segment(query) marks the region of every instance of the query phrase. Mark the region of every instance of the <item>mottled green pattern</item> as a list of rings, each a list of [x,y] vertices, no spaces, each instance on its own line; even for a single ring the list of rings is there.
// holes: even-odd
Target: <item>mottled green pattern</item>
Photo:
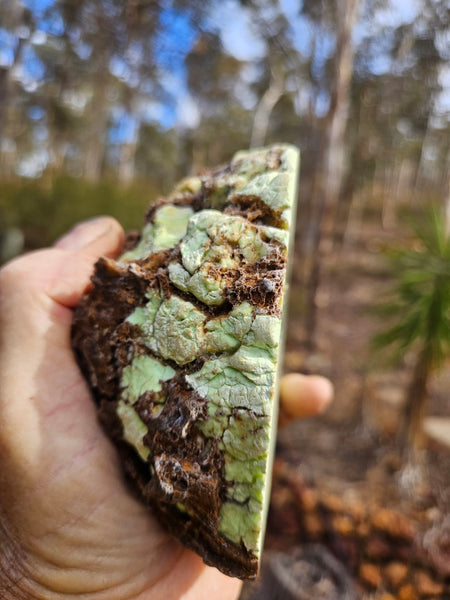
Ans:
[[[159,356],[175,360],[179,365],[189,362],[206,353],[221,355],[206,362],[200,370],[186,376],[186,381],[202,397],[208,400],[208,420],[199,423],[200,429],[206,437],[218,439],[225,456],[225,476],[230,485],[218,528],[236,543],[243,542],[249,550],[257,551],[262,517],[262,485],[269,444],[269,430],[277,366],[277,353],[280,334],[280,318],[256,313],[248,303],[242,303],[227,316],[208,319],[190,303],[173,296],[165,301],[154,291],[147,293],[148,304],[135,310],[128,320],[141,328],[144,342]],[[122,382],[124,389],[123,398],[134,401],[146,391],[160,391],[161,382],[174,377],[174,370],[147,356],[139,356],[124,371]],[[129,410],[122,407],[121,417],[124,422],[125,438],[134,442],[142,457],[142,430],[138,427]],[[234,520],[239,514],[242,521],[238,528]],[[229,515],[233,515],[233,528],[229,530]],[[260,517],[247,518],[255,513]],[[249,411],[254,415],[248,420]]]
[[[220,439],[219,446],[225,453],[225,476],[230,485],[227,492],[227,500],[222,507],[219,528],[222,533],[237,544],[243,542],[247,549],[257,552],[261,532],[263,499],[262,487],[269,446],[269,433],[274,397],[274,390],[277,367],[277,353],[280,330],[280,319],[266,315],[256,315],[249,330],[242,339],[242,343],[234,353],[206,362],[200,371],[186,377],[187,381],[200,395],[208,400],[208,413],[210,418],[199,425],[202,432],[208,437]],[[253,414],[253,419],[248,418],[249,411]]]
[[[193,208],[186,206],[174,206],[169,204],[163,206],[156,211],[154,221],[146,225],[142,232],[141,240],[137,246],[132,250],[122,255],[121,260],[125,260],[129,261],[142,259],[148,256],[152,253],[172,248],[182,239],[186,232],[188,220],[193,213]]]
[[[145,305],[135,308],[126,321],[137,328],[139,341],[154,357],[142,355],[133,358],[131,364],[122,371],[122,395],[117,411],[124,425],[124,438],[134,445],[144,460],[150,453],[142,441],[147,429],[132,406],[144,392],[154,393],[153,410],[160,411],[166,399],[160,382],[169,381],[179,373],[163,361],[183,367],[200,358],[205,360],[201,368],[184,376],[187,385],[206,401],[208,418],[197,424],[204,437],[216,439],[224,458],[224,475],[228,485],[225,499],[220,510],[218,529],[224,537],[258,555],[261,547],[267,501],[267,479],[270,471],[271,429],[275,426],[277,394],[276,385],[280,356],[281,319],[278,312],[282,304],[283,284],[277,292],[277,310],[272,313],[248,302],[237,303],[227,314],[212,317],[205,307],[221,307],[226,299],[225,291],[244,269],[251,270],[257,262],[275,254],[282,266],[290,244],[298,162],[297,150],[286,145],[269,150],[261,149],[237,153],[228,169],[203,176],[187,178],[176,187],[167,204],[158,208],[152,221],[145,226],[140,242],[135,249],[124,254],[120,260],[131,264],[159,251],[175,249],[168,260],[167,273],[173,290],[167,295],[153,285],[147,292]],[[225,209],[247,202],[253,198],[267,206],[271,225],[252,222]],[[206,208],[195,212],[189,205],[176,205],[195,195],[204,195]],[[184,504],[177,503],[179,511],[186,512]]]
[[[257,415],[264,415],[270,412],[277,362],[275,356],[277,346],[270,348],[257,347],[265,343],[255,335],[255,321],[250,331],[244,338],[242,343],[234,353],[207,361],[199,371],[185,377],[188,382],[201,396],[209,400],[209,413],[213,416],[219,409],[221,414],[230,414],[233,408],[247,408]],[[280,331],[280,319],[264,315],[258,315],[255,319],[259,323],[262,317],[270,321],[274,331]]]
[[[148,458],[150,452],[148,447],[144,445],[143,439],[148,430],[146,426],[140,418],[134,408],[123,400],[120,400],[117,407],[117,414],[121,420],[123,425],[125,439],[136,448],[141,457],[145,460]]]
[[[209,320],[205,326],[205,351],[209,353],[219,353],[226,352],[237,349],[240,344],[242,339],[249,331],[253,320],[253,309],[246,301],[233,309],[231,313],[227,316]]]
[[[205,354],[216,354],[229,352],[238,348],[245,336],[249,334],[248,339],[253,339],[257,330],[261,327],[261,319],[264,315],[254,316],[254,311],[247,301],[234,308],[228,315],[221,317],[208,317],[191,303],[174,295],[165,301],[158,292],[152,290],[147,293],[148,302],[145,306],[136,308],[127,319],[129,323],[135,325],[140,329],[142,336],[141,341],[157,355],[162,358],[172,360],[181,365],[189,363]],[[253,333],[251,329],[253,323]]]
[[[270,252],[270,241],[275,240],[287,246],[287,234],[274,227],[253,225],[241,217],[226,215],[214,210],[207,209],[194,214],[189,220],[186,234],[180,244],[181,258],[182,264],[172,263],[169,268],[169,275],[173,284],[183,291],[192,293],[198,300],[210,306],[219,305],[224,302],[223,291],[229,283],[227,276],[229,271],[241,268],[244,260],[247,265],[252,265]]]
[[[132,404],[136,402],[141,395],[148,391],[155,392],[162,391],[161,382],[166,381],[174,377],[175,372],[170,366],[162,364],[161,362],[147,355],[140,355],[132,359],[131,364],[123,369],[121,381],[121,385],[123,389],[122,398]]]
[[[235,192],[235,196],[253,196],[257,197],[274,210],[290,208],[290,204],[288,192],[288,186],[290,182],[289,173],[269,172],[258,175],[251,180],[246,186]]]
[[[134,358],[129,366],[123,369],[121,381],[122,393],[117,408],[117,414],[122,421],[124,432],[124,437],[130,444],[134,445],[141,457],[145,460],[149,457],[149,448],[144,445],[143,438],[147,432],[147,428],[133,406],[141,396],[147,392],[151,392],[157,408],[162,407],[166,399],[162,391],[161,382],[168,381],[174,377],[175,371],[169,366],[165,365],[153,358],[145,355],[139,355]]]
[[[176,296],[172,296],[165,300],[156,292],[152,290],[146,294],[149,301],[146,306],[137,308],[128,318],[129,322],[139,326],[143,335],[142,342],[163,359],[170,359],[181,365],[191,362],[197,357],[202,346],[204,337],[203,326],[206,316],[191,303]]]

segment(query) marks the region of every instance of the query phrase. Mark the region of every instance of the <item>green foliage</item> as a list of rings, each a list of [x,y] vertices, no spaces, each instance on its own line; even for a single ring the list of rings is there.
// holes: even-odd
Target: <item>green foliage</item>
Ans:
[[[16,180],[9,182],[0,182],[0,234],[11,228],[17,228],[24,233],[26,250],[48,245],[79,221],[103,214],[114,216],[127,229],[140,227],[147,207],[156,199],[159,191],[150,182],[137,183],[124,187],[111,180],[103,180],[97,183],[93,183],[77,178],[61,175],[49,183],[47,179],[35,180]]]
[[[415,238],[406,246],[390,249],[388,253],[395,284],[387,299],[377,307],[377,313],[389,323],[388,327],[373,338],[373,349],[378,350],[393,349],[393,359],[398,360],[411,350],[419,350],[425,354],[432,369],[441,367],[445,359],[450,356],[450,237],[446,231],[444,219],[439,211],[434,210],[415,227]]]

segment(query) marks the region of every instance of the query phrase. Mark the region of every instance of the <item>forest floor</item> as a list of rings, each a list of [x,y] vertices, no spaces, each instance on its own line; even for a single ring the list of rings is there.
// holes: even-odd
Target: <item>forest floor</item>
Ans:
[[[335,388],[335,400],[325,415],[289,426],[280,432],[272,496],[272,509],[267,532],[267,548],[288,551],[299,543],[320,542],[344,563],[359,586],[359,597],[391,599],[450,598],[450,447],[425,435],[420,467],[405,469],[395,449],[395,437],[412,359],[405,357],[403,366],[395,368],[380,367],[370,348],[370,338],[384,326],[371,309],[391,284],[386,263],[381,251],[383,245],[395,239],[397,231],[384,232],[374,225],[365,225],[357,240],[344,252],[331,253],[325,263],[318,298],[318,324],[315,351],[307,352],[301,314],[302,292],[293,284],[291,292],[290,313],[284,370],[324,374],[331,379]],[[450,415],[450,368],[433,379],[427,412],[444,424]],[[304,509],[318,513],[323,524],[308,520],[287,505],[293,502]],[[389,573],[399,565],[405,567],[403,579],[392,583]],[[251,596],[252,586],[246,586],[242,598],[262,598],[266,596]],[[410,533],[404,538],[396,531],[402,522]],[[346,550],[339,552],[338,537],[346,538]],[[373,549],[374,538],[382,541],[383,549]],[[310,597],[334,598],[315,592]],[[355,517],[355,504],[364,510]],[[312,493],[315,500],[312,506],[308,499]],[[285,591],[279,598],[291,598]],[[450,441],[450,432],[444,428],[444,432]],[[325,512],[330,517],[323,525]],[[291,597],[309,598],[308,594]],[[362,534],[363,521],[367,526]]]

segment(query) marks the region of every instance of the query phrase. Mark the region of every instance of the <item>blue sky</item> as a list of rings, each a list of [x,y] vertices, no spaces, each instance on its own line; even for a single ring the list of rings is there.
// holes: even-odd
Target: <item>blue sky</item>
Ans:
[[[54,4],[54,0],[23,0],[23,4],[33,12],[37,17],[42,17],[45,10]]]
[[[181,125],[194,125],[198,119],[195,115],[195,108],[187,90],[184,60],[194,41],[196,33],[190,22],[189,16],[169,7],[162,14],[162,32],[156,40],[156,55],[161,65],[160,77],[168,89],[163,103],[151,102],[140,117],[147,119],[157,119],[164,126],[169,127],[181,120]],[[219,31],[225,50],[240,60],[249,62],[263,58],[266,51],[265,45],[253,28],[250,11],[245,8],[238,8],[234,0],[224,0],[214,4],[208,23]],[[313,68],[319,74],[326,61],[334,51],[334,37],[323,32],[318,37],[312,25],[299,15],[299,0],[280,0],[280,5],[291,25],[293,41],[302,56],[309,56],[312,45],[312,37],[316,34],[316,59]],[[421,5],[420,0],[391,0],[383,10],[378,10],[376,22],[360,24],[355,31],[355,40],[359,42],[370,32],[412,21],[417,15]],[[54,11],[51,18],[44,12],[54,4],[54,0],[23,0],[25,5],[36,15],[40,32],[53,37],[63,34],[63,22]],[[22,75],[30,80],[39,80],[43,75],[43,67],[32,48],[28,45]],[[13,37],[0,28],[0,63],[11,63]],[[112,72],[130,83],[133,74],[128,71],[127,63],[116,55],[111,64]],[[377,75],[389,70],[391,64],[381,50],[368,66]],[[79,46],[80,54],[89,57],[89,49]],[[128,128],[124,126],[119,128],[123,132]],[[122,114],[130,124],[131,119]],[[123,134],[117,134],[120,142]]]

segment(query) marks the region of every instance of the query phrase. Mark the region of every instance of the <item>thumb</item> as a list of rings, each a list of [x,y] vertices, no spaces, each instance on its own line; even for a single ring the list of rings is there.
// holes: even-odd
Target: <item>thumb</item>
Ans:
[[[94,263],[100,256],[115,257],[122,249],[124,242],[124,233],[122,228],[116,220],[110,217],[103,216],[92,220],[80,223],[55,243],[54,248],[58,250],[62,250],[65,256],[60,258],[60,268],[50,282],[47,292],[53,300],[67,307],[75,306],[88,286]]]
[[[74,252],[81,251],[97,256],[114,253],[118,250],[117,246],[123,244],[123,231],[120,225],[114,218],[107,216],[101,216],[82,222],[76,225],[67,233],[60,238],[54,243],[54,247]]]
[[[36,251],[25,254],[11,261],[0,269],[0,298],[3,312],[8,308],[20,309],[29,307],[32,299],[48,299],[70,309],[75,306],[88,286],[94,263],[101,256],[114,257],[121,251],[124,241],[124,233],[118,222],[110,217],[101,217],[80,224],[55,243],[54,247]]]

